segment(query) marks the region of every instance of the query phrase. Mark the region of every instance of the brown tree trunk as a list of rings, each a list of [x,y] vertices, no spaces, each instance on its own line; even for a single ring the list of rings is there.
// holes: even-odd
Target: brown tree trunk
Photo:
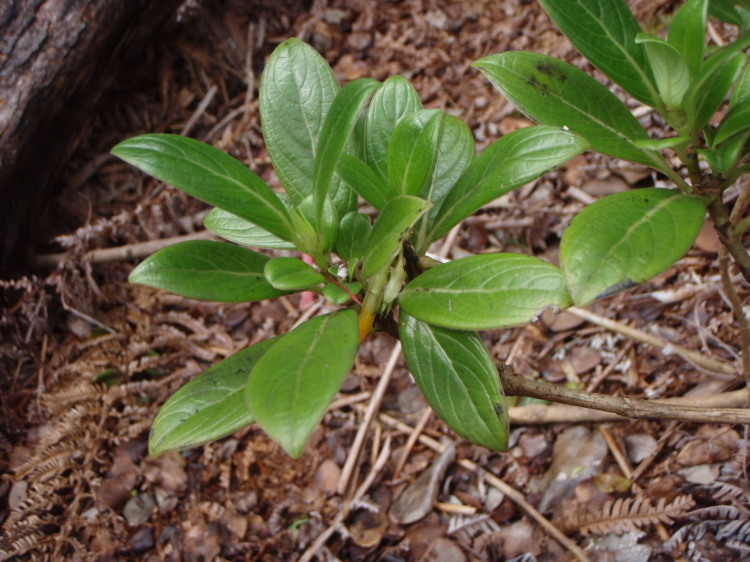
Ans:
[[[0,273],[7,273],[22,264],[32,230],[55,181],[89,124],[96,102],[112,81],[125,58],[139,51],[146,39],[174,13],[182,0],[0,0]]]

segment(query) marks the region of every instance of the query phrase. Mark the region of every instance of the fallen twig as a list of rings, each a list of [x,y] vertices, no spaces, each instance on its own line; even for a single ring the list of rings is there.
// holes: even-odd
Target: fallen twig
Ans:
[[[345,495],[350,480],[369,429],[371,422],[379,408],[388,385],[401,353],[401,345],[399,341],[394,347],[384,371],[373,394],[357,433],[346,461],[342,470],[338,485],[337,491],[341,496]]]
[[[205,230],[196,233],[154,240],[109,248],[94,249],[86,253],[86,258],[92,263],[106,263],[144,258],[159,250],[177,243],[194,240],[219,240],[217,236],[210,231]],[[52,269],[71,259],[69,253],[58,253],[56,254],[39,254],[32,257],[32,266],[38,269]]]
[[[505,393],[510,396],[524,396],[602,411],[602,413],[616,414],[625,418],[667,420],[674,420],[687,422],[712,423],[750,424],[750,412],[743,408],[733,408],[712,406],[708,405],[708,398],[700,398],[701,407],[683,401],[647,400],[618,396],[611,396],[571,389],[530,379],[516,374],[512,367],[505,365],[499,365],[498,370]],[[735,399],[743,395],[747,401],[747,390],[729,394]],[[610,416],[592,415],[592,420],[615,419]],[[550,423],[546,420],[526,423]],[[551,410],[555,406],[542,406]]]

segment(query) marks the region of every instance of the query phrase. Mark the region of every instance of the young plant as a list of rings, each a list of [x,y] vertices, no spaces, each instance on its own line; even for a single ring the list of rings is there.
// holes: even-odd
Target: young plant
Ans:
[[[590,146],[578,135],[558,127],[531,127],[506,135],[477,156],[471,131],[459,120],[436,109],[423,110],[417,93],[405,79],[396,75],[382,83],[358,78],[341,89],[328,64],[308,45],[291,38],[275,49],[266,67],[260,87],[260,115],[268,153],[286,193],[276,193],[247,167],[215,148],[192,139],[166,134],[143,135],[124,141],[113,149],[113,153],[157,178],[215,206],[205,219],[205,226],[229,242],[191,241],[164,248],[141,263],[130,275],[131,282],[160,288],[186,297],[224,302],[256,301],[304,291],[317,292],[342,309],[304,322],[294,330],[254,345],[214,365],[177,391],[163,406],[153,424],[148,448],[153,455],[214,440],[255,421],[293,457],[298,457],[353,364],[359,344],[375,326],[400,337],[408,365],[432,408],[461,436],[493,450],[507,447],[508,420],[503,393],[493,359],[474,330],[528,322],[548,306],[565,307],[572,302],[559,269],[532,257],[500,254],[467,258],[420,273],[436,264],[424,256],[430,244],[486,203],[560,165]],[[248,248],[296,249],[313,261],[287,257],[271,258]],[[374,222],[358,210],[358,195],[378,211]],[[392,310],[398,301],[401,305],[397,324]]]
[[[526,52],[505,52],[474,63],[504,95],[540,124],[505,135],[477,155],[471,133],[461,121],[440,111],[422,109],[417,92],[398,75],[382,83],[361,79],[340,88],[329,66],[308,46],[292,38],[278,47],[269,60],[260,87],[260,113],[267,149],[286,193],[277,194],[246,167],[216,149],[193,140],[169,135],[146,135],[122,142],[112,152],[141,169],[217,207],[206,217],[205,226],[230,242],[186,242],[155,253],[132,272],[130,280],[190,297],[229,302],[260,300],[301,291],[315,291],[342,308],[226,358],[183,387],[164,405],[154,423],[150,440],[150,454],[205,443],[255,421],[296,458],[353,364],[358,345],[375,326],[400,338],[408,367],[433,410],[463,438],[495,450],[507,446],[507,412],[496,366],[475,330],[502,328],[533,321],[543,309],[582,306],[648,279],[674,264],[691,246],[708,211],[725,246],[750,281],[750,258],[740,240],[750,221],[728,213],[721,196],[748,168],[750,73],[745,68],[750,10],[727,1],[711,3],[712,13],[741,26],[735,43],[710,49],[694,38],[705,36],[708,0],[689,0],[676,12],[666,40],[643,34],[623,0],[541,0],[551,17],[590,61],[636,99],[654,108],[674,131],[672,137],[653,140],[617,96],[585,73],[552,57]],[[675,189],[646,188],[604,197],[577,215],[561,239],[560,268],[530,256],[504,253],[477,255],[441,265],[425,255],[431,244],[486,203],[534,179],[587,149],[650,166],[674,182]],[[246,247],[295,249],[311,257],[312,266],[297,258],[269,258]],[[731,90],[728,111],[718,127],[708,123]],[[358,196],[377,210],[375,222],[357,209]],[[682,162],[681,169],[673,169],[662,153],[673,152]]]

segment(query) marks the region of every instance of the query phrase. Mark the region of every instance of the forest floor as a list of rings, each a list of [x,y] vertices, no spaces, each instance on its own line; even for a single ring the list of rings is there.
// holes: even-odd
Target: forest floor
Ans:
[[[256,92],[265,59],[276,45],[291,35],[308,41],[329,61],[341,81],[401,74],[412,82],[426,107],[438,107],[466,121],[482,148],[503,134],[530,124],[469,65],[482,56],[507,50],[534,50],[589,68],[533,0],[467,1],[409,0],[377,3],[358,0],[249,2],[226,0],[188,3],[134,68],[125,69],[69,166],[58,197],[38,225],[39,272],[3,282],[0,353],[0,560],[296,560],[318,551],[320,560],[567,560],[583,553],[593,560],[730,560],[750,557],[750,505],[745,432],[743,426],[595,419],[590,411],[567,408],[564,418],[534,424],[530,418],[542,406],[519,402],[513,410],[509,451],[491,452],[462,441],[427,410],[389,335],[373,333],[362,346],[354,369],[299,460],[292,460],[255,425],[208,445],[149,459],[146,451],[149,426],[161,404],[189,378],[243,347],[287,330],[310,311],[294,296],[268,302],[232,305],[192,301],[127,283],[127,275],[141,257],[114,248],[141,251],[139,243],[199,233],[206,205],[139,173],[107,153],[119,140],[145,132],[183,133],[213,144],[245,162],[272,185],[278,186],[262,141]],[[492,354],[526,376],[614,395],[656,398],[687,396],[699,402],[741,387],[740,336],[719,277],[716,234],[707,226],[686,256],[657,278],[594,305],[589,321],[569,313],[547,314],[531,325],[481,334]],[[521,252],[556,262],[560,235],[575,214],[598,196],[639,187],[665,185],[664,179],[639,166],[588,154],[486,206],[438,248],[450,258],[491,251]],[[665,0],[630,1],[642,25],[656,34],[664,26],[676,2]],[[385,369],[392,378],[360,450],[351,446]],[[676,345],[695,351],[715,367],[697,365],[675,352]],[[639,331],[635,336],[599,326],[596,318],[607,318]],[[662,125],[651,113],[641,112],[643,125],[656,132]],[[749,303],[750,289],[736,281],[742,302]],[[644,343],[642,335],[661,338],[667,347]]]

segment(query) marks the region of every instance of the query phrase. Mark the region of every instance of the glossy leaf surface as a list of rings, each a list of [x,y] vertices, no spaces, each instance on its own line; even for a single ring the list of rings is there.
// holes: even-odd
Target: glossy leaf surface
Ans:
[[[684,96],[691,84],[689,68],[682,55],[672,44],[646,34],[638,34],[636,41],[644,46],[653,70],[655,82],[661,98],[668,109],[681,109]]]
[[[363,161],[354,157],[344,154],[338,165],[337,172],[346,185],[379,211],[392,198],[399,194],[390,184],[388,180],[382,177]]]
[[[245,397],[251,412],[264,430],[293,458],[300,457],[310,434],[320,421],[354,362],[359,339],[357,315],[351,308],[329,315],[321,316],[306,322],[280,338],[257,362],[248,380]]]
[[[285,294],[271,286],[264,277],[264,266],[268,260],[266,256],[245,248],[225,242],[207,241],[186,241],[165,248],[151,255],[134,269],[129,276],[129,282],[159,288],[186,297],[202,300],[222,302],[245,302],[262,300],[272,298]]]
[[[368,165],[384,180],[388,178],[387,167],[387,150],[395,127],[402,118],[423,107],[418,94],[407,80],[401,76],[396,75],[388,78],[374,95],[368,110],[365,126],[365,159]]]
[[[167,451],[197,446],[230,434],[255,421],[245,401],[245,388],[249,374],[260,357],[277,342],[278,337],[262,341],[219,362],[184,385],[163,405],[153,423],[149,439],[149,455],[155,456]]]
[[[560,252],[561,265],[575,305],[584,306],[599,298],[603,298],[647,280],[669,267],[689,249],[703,223],[706,208],[700,199],[667,189],[647,188],[610,195],[588,206],[576,216],[562,237]]]
[[[203,221],[204,226],[209,230],[228,241],[246,246],[273,249],[295,249],[294,244],[280,239],[267,231],[248,221],[234,214],[219,208],[213,208],[206,216]]]
[[[434,169],[434,164],[437,158],[438,143],[442,130],[441,111],[434,109],[415,112],[402,119],[393,132],[387,155],[387,164],[388,176],[391,184],[399,194],[417,196],[422,190]]]
[[[294,38],[290,38],[275,49],[268,61],[262,75],[259,96],[259,104],[264,140],[276,173],[293,201],[298,204],[306,197],[312,195],[316,153],[325,118],[340,88],[337,79],[326,61],[310,46]]]
[[[619,158],[662,168],[666,165],[659,155],[640,148],[634,142],[647,137],[646,132],[627,108],[607,89],[588,75],[569,64],[549,56],[527,52],[506,52],[488,56],[474,63],[502,93],[531,118],[545,125],[569,128],[589,141],[594,150]]]
[[[409,314],[425,322],[439,326],[465,330],[496,329],[531,322],[547,307],[565,308],[572,303],[564,282],[562,274],[558,268],[537,258],[518,254],[498,253],[467,257],[438,266],[423,273],[410,282],[402,291],[399,300],[401,307]]]
[[[266,183],[244,165],[219,149],[196,140],[177,135],[163,134],[150,134],[136,137],[124,141],[113,148],[112,153],[149,174],[197,198],[238,215],[281,238],[288,241],[292,239],[292,230],[286,209],[279,198]]]
[[[705,39],[708,0],[687,0],[675,13],[669,28],[668,40],[682,55],[688,67],[691,76],[696,76],[700,69],[703,59]]]
[[[407,364],[419,387],[432,408],[456,433],[474,443],[496,451],[507,449],[508,425],[507,408],[495,365],[481,339],[475,332],[456,331],[427,324],[412,317],[402,311],[399,320],[399,334]]]
[[[322,293],[326,299],[335,304],[343,305],[352,300],[353,296],[356,296],[362,288],[362,284],[358,282],[347,283],[340,286],[333,283],[326,284]]]
[[[685,100],[685,109],[691,122],[691,127],[700,128],[706,124],[724,99],[742,70],[746,62],[746,55],[741,52],[736,52],[736,48],[740,46],[739,42],[732,45],[733,48],[714,54],[705,61],[701,70]]]
[[[442,129],[438,145],[438,151],[433,174],[419,196],[432,202],[437,206],[441,203],[458,179],[468,167],[476,156],[476,150],[474,138],[468,126],[462,120],[447,114],[441,114],[442,123]]]
[[[323,283],[326,280],[324,276],[309,265],[297,258],[285,257],[276,257],[267,261],[264,267],[264,274],[271,285],[275,288],[284,291],[297,291]]]
[[[347,214],[342,220],[340,226],[336,242],[336,252],[344,261],[349,262],[361,258],[364,254],[368,238],[370,237],[371,226],[370,217],[361,213],[352,212]]]
[[[334,201],[334,194],[329,192],[333,175],[339,160],[362,108],[374,91],[380,86],[379,82],[369,79],[361,78],[349,82],[338,94],[334,100],[325,120],[319,141],[315,162],[313,183],[316,218],[322,214],[325,200],[328,196]]]
[[[740,103],[742,103],[750,98],[750,65],[746,65],[736,82],[729,103],[729,108],[730,110]]]
[[[570,41],[590,62],[636,98],[646,104],[655,107],[659,106],[649,67],[645,54],[641,46],[635,43],[635,36],[642,30],[624,0],[540,0],[540,3]]]
[[[402,243],[409,234],[410,229],[421,216],[430,208],[431,204],[424,200],[413,196],[401,195],[391,200],[382,210],[376,219],[366,245],[362,263],[362,277],[366,278],[371,276],[383,267],[387,266],[397,254]]]
[[[553,127],[538,126],[524,128],[511,132],[489,146],[471,163],[445,198],[436,216],[428,238],[429,242],[436,240],[448,232],[451,228],[486,204],[514,188],[533,180],[550,170],[560,165],[589,147],[589,143],[578,135]]]
[[[737,134],[750,129],[750,98],[749,98],[733,106],[721,122],[713,141],[714,146]]]

